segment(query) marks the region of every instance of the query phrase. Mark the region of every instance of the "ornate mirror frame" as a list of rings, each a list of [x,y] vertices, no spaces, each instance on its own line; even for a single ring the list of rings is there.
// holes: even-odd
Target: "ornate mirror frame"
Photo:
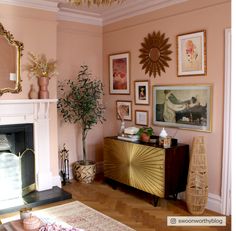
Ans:
[[[8,92],[13,93],[18,93],[21,91],[22,91],[21,81],[20,72],[20,59],[22,55],[22,50],[23,52],[24,47],[23,43],[16,40],[14,40],[14,36],[8,31],[4,29],[3,25],[0,22],[0,36],[2,36],[8,41],[10,45],[15,46],[17,50],[17,58],[16,63],[17,61],[16,70],[16,79],[15,88],[4,88],[0,89],[0,96],[3,94]]]

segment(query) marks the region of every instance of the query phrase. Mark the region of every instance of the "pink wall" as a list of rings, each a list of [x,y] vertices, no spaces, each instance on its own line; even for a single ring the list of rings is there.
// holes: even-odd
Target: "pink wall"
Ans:
[[[130,122],[126,122],[126,126],[133,126],[135,122],[134,119],[134,109],[149,110],[149,122],[152,121],[152,104],[146,106],[134,105],[134,80],[150,80],[151,85],[182,84],[197,84],[212,83],[214,88],[213,93],[213,128],[211,133],[182,130],[173,128],[167,128],[168,134],[177,138],[180,142],[190,144],[194,136],[204,136],[208,158],[209,178],[209,192],[217,195],[221,194],[222,145],[223,139],[223,97],[224,75],[224,29],[230,27],[230,1],[218,0],[191,0],[191,1],[173,6],[151,13],[129,19],[116,23],[104,27],[104,38],[103,42],[104,60],[104,65],[105,103],[107,108],[106,115],[107,121],[104,126],[104,136],[118,135],[120,123],[116,118],[115,104],[116,100],[133,100],[133,120]],[[177,77],[176,44],[176,36],[180,34],[203,30],[204,28],[207,32],[207,75],[194,77]],[[172,61],[169,62],[170,67],[166,69],[166,73],[162,73],[161,77],[154,78],[154,77],[149,78],[143,71],[139,62],[139,50],[145,36],[149,33],[159,30],[171,39],[168,40],[172,44],[171,49],[173,52],[171,55]],[[130,51],[131,55],[131,95],[109,95],[108,60],[108,54],[123,52]],[[150,122],[150,126],[154,128],[156,135],[160,133],[161,127],[155,126]]]
[[[51,13],[39,10],[25,8],[23,7],[9,6],[1,4],[0,9],[0,20],[4,27],[13,34],[15,39],[20,41],[24,43],[24,47],[23,56],[21,59],[21,69],[27,62],[27,55],[29,51],[38,54],[44,53],[47,57],[56,59],[57,37],[57,24],[56,17],[55,13]],[[57,158],[58,152],[57,145],[58,147],[57,134],[57,117],[56,104],[50,106],[50,133],[51,155],[51,170],[54,176],[58,174],[58,167]],[[4,94],[0,97],[0,100],[11,99],[27,99],[30,88],[30,84],[37,86],[37,78],[29,80],[27,76],[27,72],[21,70],[22,86],[22,91],[18,94],[12,94],[8,93]],[[50,94],[50,98],[56,98],[56,77],[50,80],[49,88]]]
[[[148,33],[159,30],[170,38],[172,52],[170,66],[166,69],[166,73],[162,73],[162,77],[150,78],[151,85],[166,84],[187,84],[212,83],[214,87],[213,98],[213,129],[211,133],[189,131],[167,128],[169,135],[174,135],[181,142],[191,144],[193,136],[204,135],[208,154],[209,170],[209,191],[220,196],[223,128],[223,100],[224,56],[224,29],[230,26],[230,0],[191,0],[185,3],[163,9],[141,16],[136,17],[106,26],[104,28],[69,22],[57,21],[56,14],[39,10],[10,6],[0,5],[0,20],[5,27],[13,33],[16,39],[23,42],[25,46],[22,59],[22,65],[26,64],[28,51],[39,53],[44,53],[49,57],[58,59],[59,80],[73,78],[75,77],[81,64],[88,64],[92,73],[99,79],[103,79],[105,86],[106,121],[105,126],[97,125],[88,135],[88,148],[89,158],[102,161],[102,145],[104,136],[116,135],[119,129],[120,121],[116,120],[115,111],[115,100],[134,100],[133,81],[138,80],[149,79],[141,69],[138,56],[141,42]],[[207,29],[207,61],[208,71],[207,76],[190,77],[178,78],[176,71],[176,35],[200,30]],[[70,151],[70,159],[71,163],[81,158],[82,154],[79,126],[63,123],[59,118],[57,124],[57,113],[55,105],[51,107],[50,116],[51,141],[52,151],[51,160],[52,164],[51,168],[54,175],[58,174],[58,142],[61,148],[64,142]],[[109,95],[108,82],[108,55],[117,52],[130,51],[131,55],[131,76],[132,82],[131,95]],[[36,79],[29,80],[26,72],[22,72],[22,81],[23,91],[18,94],[4,94],[0,99],[23,99],[28,98],[28,92],[32,83],[36,86]],[[50,98],[57,98],[57,78],[50,79]],[[151,106],[139,106],[133,104],[133,109],[149,110],[149,121],[151,121]],[[156,133],[160,132],[161,127],[153,126]],[[134,125],[134,112],[133,114],[133,122],[127,122],[126,126]]]
[[[58,26],[57,55],[59,62],[59,80],[70,79],[74,79],[77,75],[81,65],[86,64],[88,65],[91,72],[96,79],[102,79],[102,27],[93,26],[77,23],[59,21]],[[70,164],[76,161],[82,159],[82,153],[81,130],[78,125],[70,124],[63,122],[61,117],[59,117],[58,125],[59,131],[59,147],[62,148],[64,143],[69,150],[70,160]],[[88,159],[99,161],[102,161],[102,151],[103,129],[102,125],[99,124],[89,131],[87,139]]]

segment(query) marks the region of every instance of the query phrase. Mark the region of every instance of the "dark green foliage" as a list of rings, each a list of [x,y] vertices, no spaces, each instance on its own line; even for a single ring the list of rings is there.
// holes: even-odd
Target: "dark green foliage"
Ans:
[[[69,80],[65,83],[59,83],[59,89],[63,94],[59,99],[57,107],[62,115],[65,122],[76,123],[80,123],[82,130],[82,134],[84,161],[86,161],[85,141],[88,131],[95,125],[99,122],[103,123],[105,121],[104,114],[105,109],[102,103],[102,97],[104,94],[103,85],[101,81],[92,78],[92,74],[88,70],[88,65],[81,65],[81,68],[76,79],[77,80]]]
[[[149,127],[144,127],[140,128],[137,134],[138,135],[140,136],[142,133],[145,133],[149,136],[154,135],[154,133],[153,128]]]

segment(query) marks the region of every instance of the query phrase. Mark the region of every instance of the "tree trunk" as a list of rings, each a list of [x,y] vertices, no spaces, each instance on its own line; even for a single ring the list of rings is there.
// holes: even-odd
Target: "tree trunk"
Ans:
[[[82,131],[82,139],[83,153],[83,160],[85,164],[86,162],[87,159],[86,158],[86,134],[87,136],[86,131],[84,128]]]

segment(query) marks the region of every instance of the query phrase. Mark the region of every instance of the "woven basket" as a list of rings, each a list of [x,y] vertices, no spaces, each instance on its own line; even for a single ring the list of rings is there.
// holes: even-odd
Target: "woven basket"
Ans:
[[[189,169],[187,186],[186,195],[186,200],[188,209],[191,214],[196,215],[200,215],[204,212],[206,204],[207,204],[208,196],[208,177],[207,160],[205,148],[204,143],[204,137],[198,136],[200,137],[194,137],[193,141],[192,150]]]

